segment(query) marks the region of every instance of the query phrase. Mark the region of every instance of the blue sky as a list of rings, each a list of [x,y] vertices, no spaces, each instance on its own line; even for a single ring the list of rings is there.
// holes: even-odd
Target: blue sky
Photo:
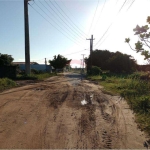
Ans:
[[[55,0],[35,0],[29,2],[29,19],[30,41],[30,57],[31,61],[35,61],[42,64],[44,63],[44,58],[47,58],[47,60],[52,59],[54,55],[60,54],[63,55],[69,59],[78,60],[82,59],[82,54],[86,54],[85,57],[88,57],[89,53],[89,41],[85,38],[90,38],[92,33],[95,39],[94,42],[94,49],[99,49],[103,50],[106,49],[114,52],[117,51],[128,54],[132,55],[140,65],[146,63],[141,55],[136,53],[132,51],[124,41],[125,37],[130,37],[132,39],[131,42],[134,48],[134,43],[137,39],[133,32],[133,28],[138,24],[141,25],[145,25],[147,16],[150,15],[150,10],[149,8],[150,4],[149,0],[129,0]],[[0,17],[1,21],[0,26],[0,53],[4,54],[8,54],[12,55],[15,61],[25,61],[24,42],[24,4],[23,0],[0,0]],[[112,22],[112,25],[109,29],[105,35],[104,34]],[[134,2],[132,6],[128,9],[132,2]],[[126,1],[125,5],[123,7],[124,1]],[[66,55],[71,54],[73,55]]]

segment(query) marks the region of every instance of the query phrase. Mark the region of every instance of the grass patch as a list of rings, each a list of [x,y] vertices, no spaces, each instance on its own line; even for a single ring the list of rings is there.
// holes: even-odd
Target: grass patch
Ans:
[[[40,73],[42,74],[38,74],[24,75],[17,75],[17,78],[14,80],[41,80],[54,76],[58,75],[55,73]],[[10,79],[6,78],[0,78],[0,91],[1,91],[12,88],[12,87],[16,87],[17,86],[16,82]]]
[[[88,79],[96,81],[98,81],[100,85],[102,85],[104,88],[104,93],[109,94],[113,93],[115,94],[119,94],[126,99],[127,102],[136,115],[136,121],[138,124],[139,128],[145,131],[150,135],[150,80],[146,80],[150,78],[149,77],[147,73],[140,72],[136,72],[132,74],[103,74],[99,76],[88,76]]]
[[[23,75],[17,75],[16,81],[17,80],[41,80],[54,76],[58,75],[55,73],[40,73],[42,74],[37,74]]]
[[[16,86],[16,82],[13,81],[13,80],[6,78],[1,78],[0,81],[0,91],[2,91]]]

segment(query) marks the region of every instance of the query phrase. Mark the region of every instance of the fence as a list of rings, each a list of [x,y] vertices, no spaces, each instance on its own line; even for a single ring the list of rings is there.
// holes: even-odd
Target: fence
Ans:
[[[18,67],[14,66],[0,66],[0,78],[5,78],[3,77],[12,78],[16,78],[16,68]]]

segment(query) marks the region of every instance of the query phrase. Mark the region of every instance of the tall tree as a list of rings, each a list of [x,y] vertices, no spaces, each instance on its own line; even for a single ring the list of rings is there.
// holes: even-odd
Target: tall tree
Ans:
[[[7,65],[7,66],[11,65],[14,59],[13,59],[11,55],[3,54],[0,53],[0,66],[2,66]]]
[[[142,55],[146,58],[143,58],[148,61],[150,64],[150,36],[149,27],[150,26],[146,25],[140,27],[138,24],[135,29],[132,30],[136,33],[134,34],[137,35],[139,39],[135,44],[135,49],[132,48],[130,44],[130,38],[126,38],[125,41],[125,42],[129,44],[130,48],[138,53],[142,53],[140,54]],[[150,16],[148,16],[147,19],[147,23],[150,24]]]
[[[95,50],[97,51],[93,51],[91,55],[85,60],[85,62],[87,65],[88,70],[89,70],[90,60],[91,60],[90,58],[92,57],[92,65],[95,66],[99,67],[103,70],[110,70],[112,72],[131,72],[136,70],[136,62],[131,56],[126,54],[122,54],[121,52],[111,52],[107,50]]]
[[[49,60],[49,63],[56,69],[60,69],[64,68],[67,64],[69,64],[71,60],[69,60],[61,55],[59,53],[57,56],[55,55],[53,60]]]

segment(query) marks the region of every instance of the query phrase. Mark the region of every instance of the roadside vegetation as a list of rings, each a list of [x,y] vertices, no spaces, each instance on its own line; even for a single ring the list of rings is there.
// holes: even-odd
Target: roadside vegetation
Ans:
[[[2,91],[16,86],[16,82],[10,79],[6,78],[1,78],[0,81],[0,91]]]
[[[15,80],[42,80],[50,77],[55,76],[58,74],[54,72],[52,73],[45,72],[36,70],[37,69],[31,69],[31,74],[29,75],[26,74],[25,71],[18,71],[17,76]]]
[[[137,72],[130,74],[124,74],[106,73],[106,72],[99,75],[88,75],[88,77],[87,78],[93,81],[95,81],[97,82],[105,88],[102,90],[108,94],[118,94],[123,98],[126,100],[130,107],[132,109],[136,116],[136,122],[138,123],[138,127],[142,130],[148,132],[149,135],[150,133],[150,87],[149,74],[144,72]]]
[[[29,75],[27,75],[24,73],[17,74],[17,77],[14,79],[4,78],[0,78],[0,91],[1,91],[12,88],[18,86],[16,83],[16,81],[21,80],[43,80],[50,77],[55,76],[58,74],[56,73],[47,73],[35,70],[36,69],[32,69],[31,72],[31,74]]]
[[[17,80],[43,80],[50,77],[58,75],[55,73],[42,73],[36,74],[32,73],[29,75],[25,75],[27,74],[19,75],[21,74],[17,75],[16,81]]]
[[[114,94],[114,93],[118,94],[126,100],[130,107],[136,115],[136,122],[137,122],[140,129],[146,131],[150,136],[150,73],[148,72],[134,72],[140,69],[137,63],[132,56],[118,52],[111,52],[107,50],[94,50],[89,57],[85,59],[85,64],[86,62],[88,72],[88,76],[87,78],[96,82],[97,82],[104,87],[104,92],[106,92],[110,94]],[[130,48],[145,57],[144,59],[148,61],[148,64],[150,64],[150,31],[149,33],[150,16],[148,16],[147,19],[147,25],[141,26],[137,25],[133,30],[134,31],[136,36],[138,36],[138,40],[135,44],[135,50],[130,44],[130,38],[125,38],[125,42],[129,44]],[[93,73],[93,68],[90,66],[94,66],[93,65],[98,67],[103,70],[108,70],[112,73],[106,72]]]

